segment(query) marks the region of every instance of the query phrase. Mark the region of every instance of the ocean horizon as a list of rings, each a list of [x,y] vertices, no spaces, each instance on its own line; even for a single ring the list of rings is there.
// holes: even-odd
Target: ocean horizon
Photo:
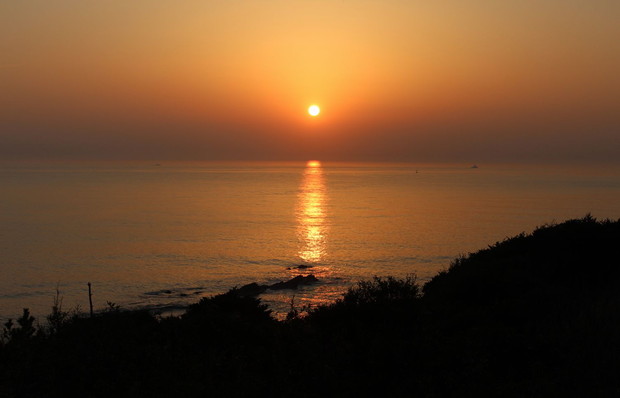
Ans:
[[[161,162],[108,162],[4,163],[0,169],[4,194],[0,198],[2,227],[1,242],[0,319],[17,317],[25,306],[38,318],[50,313],[57,288],[63,300],[63,308],[88,310],[88,282],[92,283],[94,309],[104,309],[109,301],[127,309],[178,310],[205,297],[250,283],[271,284],[301,275],[315,275],[319,282],[293,290],[266,291],[261,297],[281,317],[290,307],[291,299],[299,306],[315,306],[333,301],[355,282],[373,277],[415,275],[424,283],[449,265],[453,259],[541,225],[591,214],[598,219],[620,219],[620,172],[611,166],[570,166],[494,164],[440,164],[312,162]]]

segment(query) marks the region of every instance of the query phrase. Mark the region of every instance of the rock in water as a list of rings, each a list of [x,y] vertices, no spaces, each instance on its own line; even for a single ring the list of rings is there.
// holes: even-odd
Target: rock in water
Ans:
[[[299,275],[285,282],[279,282],[272,285],[268,287],[273,290],[292,289],[297,289],[301,285],[306,285],[318,282],[318,279],[313,275],[301,276],[303,275]]]
[[[237,293],[239,296],[246,297],[251,297],[256,296],[264,292],[268,287],[267,285],[260,285],[255,282],[248,284],[241,287],[241,288],[237,289]]]
[[[287,270],[296,269],[306,269],[314,267],[312,265],[300,264],[299,265],[291,266],[292,267],[287,267]]]

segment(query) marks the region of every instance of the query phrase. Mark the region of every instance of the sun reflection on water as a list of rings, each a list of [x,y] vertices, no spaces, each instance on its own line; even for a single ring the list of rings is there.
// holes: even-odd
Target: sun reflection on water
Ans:
[[[318,263],[325,257],[326,251],[327,228],[326,221],[325,204],[327,195],[322,167],[320,161],[309,161],[306,165],[299,193],[297,213],[298,235],[300,243],[300,249],[298,255],[303,262],[309,264],[314,264]]]

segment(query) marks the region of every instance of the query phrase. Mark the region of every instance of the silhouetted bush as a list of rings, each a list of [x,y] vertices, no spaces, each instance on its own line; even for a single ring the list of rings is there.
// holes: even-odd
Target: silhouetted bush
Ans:
[[[182,317],[187,320],[192,320],[201,319],[212,323],[225,321],[232,322],[254,323],[255,322],[269,322],[273,321],[270,310],[267,305],[261,304],[260,299],[249,296],[242,296],[238,294],[238,290],[235,287],[226,293],[207,298],[201,299],[198,303],[190,305],[187,311]]]
[[[23,344],[34,337],[37,331],[34,325],[36,319],[32,316],[31,316],[28,308],[24,308],[22,316],[17,319],[17,327],[10,318],[4,325],[3,331],[2,333],[3,341],[9,344]]]
[[[398,303],[402,302],[411,303],[419,297],[420,293],[419,285],[417,285],[415,276],[409,276],[404,279],[397,279],[393,277],[382,278],[376,276],[370,281],[362,281],[358,283],[356,287],[349,289],[344,295],[342,300],[344,304],[353,306],[382,305]]]

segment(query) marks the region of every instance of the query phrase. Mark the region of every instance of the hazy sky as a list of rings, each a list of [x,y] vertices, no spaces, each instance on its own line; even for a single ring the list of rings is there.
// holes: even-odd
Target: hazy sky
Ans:
[[[475,163],[495,161],[620,161],[620,0],[445,0],[441,1],[287,0],[201,0],[189,1],[155,0],[1,0],[0,5],[0,159],[301,160],[461,161]],[[311,118],[305,110],[314,102],[323,109],[319,117]]]

